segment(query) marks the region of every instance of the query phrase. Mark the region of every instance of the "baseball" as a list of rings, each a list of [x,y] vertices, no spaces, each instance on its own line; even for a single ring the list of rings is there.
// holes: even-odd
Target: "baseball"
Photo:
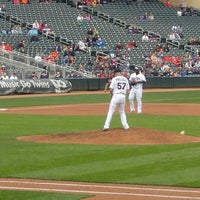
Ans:
[[[185,133],[185,131],[183,130],[179,133],[182,135],[186,134]]]

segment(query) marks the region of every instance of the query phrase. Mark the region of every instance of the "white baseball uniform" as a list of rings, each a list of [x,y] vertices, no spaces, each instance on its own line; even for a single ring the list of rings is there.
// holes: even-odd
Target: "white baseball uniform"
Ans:
[[[115,111],[117,106],[119,106],[119,110],[122,126],[125,128],[123,129],[128,129],[129,127],[126,116],[125,111],[126,94],[129,89],[130,89],[129,82],[127,78],[121,75],[114,77],[111,82],[110,87],[109,86],[112,96],[111,101],[109,107],[109,111],[108,111],[106,120],[104,126],[104,130],[107,129],[109,129],[113,114]]]
[[[132,74],[131,75],[129,79],[131,83],[133,81],[137,82],[134,84],[136,85],[132,85],[131,88],[129,95],[129,99],[130,111],[133,112],[135,111],[134,100],[136,97],[137,105],[137,112],[138,114],[142,113],[142,97],[143,87],[143,83],[147,82],[146,81],[146,79],[144,75],[140,72],[139,73],[139,74],[134,73]]]

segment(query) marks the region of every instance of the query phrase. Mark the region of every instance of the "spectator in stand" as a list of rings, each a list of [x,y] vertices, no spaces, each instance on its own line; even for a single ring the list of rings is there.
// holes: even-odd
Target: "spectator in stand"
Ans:
[[[117,49],[121,50],[124,49],[124,44],[120,41],[115,45],[115,49],[114,47],[115,51]]]
[[[149,16],[148,15],[146,11],[144,14],[144,15],[139,16],[139,19],[142,20],[147,20]]]
[[[50,52],[49,56],[51,61],[54,62],[56,62],[58,60],[59,56],[58,52],[55,50],[56,51],[52,50],[54,51]]]
[[[18,80],[18,78],[16,74],[17,73],[13,73],[10,77],[11,80]]]
[[[7,29],[3,27],[2,29],[1,27],[1,31],[2,35],[11,35],[12,33],[12,28],[7,28]]]
[[[155,19],[155,17],[151,12],[148,17],[149,21],[150,19],[151,21]]]
[[[169,47],[168,43],[165,43],[163,47],[163,52],[169,52]]]
[[[11,34],[13,35],[18,34],[18,32],[16,28],[16,25],[14,25],[11,30]]]
[[[12,48],[11,44],[7,43],[5,46],[5,50],[8,51],[12,51],[13,50],[13,46]]]
[[[85,68],[84,63],[80,63],[79,66],[79,71],[81,72],[85,72]]]
[[[47,38],[49,34],[52,33],[52,29],[50,24],[45,20],[43,24],[42,25],[42,32]]]
[[[32,25],[32,28],[39,30],[40,26],[39,22],[38,22],[36,19]]]
[[[9,77],[6,72],[3,72],[2,77],[1,75],[1,80],[8,80],[9,78]]]
[[[91,2],[91,6],[94,7],[98,6],[97,5],[97,1],[96,0],[92,0]]]
[[[60,72],[61,71],[57,71],[54,77],[54,79],[58,80],[63,78]]]
[[[38,30],[33,28],[28,31],[28,35],[31,36],[30,41],[33,42],[38,42],[39,41],[38,34]]]
[[[93,20],[93,18],[91,14],[89,13],[88,12],[85,18],[86,21],[89,22],[92,20]]]
[[[179,6],[182,12],[185,12],[187,7],[187,5],[185,1],[186,0],[182,0]]]
[[[157,52],[162,52],[163,50],[161,45],[159,44],[158,44],[154,47],[153,51],[159,53]]]
[[[98,47],[103,49],[104,47],[105,49],[105,42],[101,40],[103,39],[99,38],[96,42],[96,44]]]
[[[0,8],[0,13],[6,13],[7,9],[6,11],[6,6],[7,5],[3,4],[2,5]]]
[[[42,60],[42,58],[39,52],[37,52],[35,58],[34,58],[36,62],[41,62]]]
[[[165,5],[167,7],[171,7],[172,6],[170,0],[166,0]]]
[[[17,34],[23,34],[22,29],[20,25],[14,25],[12,29],[11,30],[11,34],[14,34],[12,35]]]
[[[77,21],[79,26],[85,26],[85,23],[84,18],[80,13],[77,17]]]
[[[142,37],[142,42],[149,42],[149,37],[147,33],[145,32]]]
[[[94,35],[93,29],[89,27],[87,31],[87,35],[92,36]]]
[[[94,35],[92,38],[93,47],[94,45],[95,47],[97,40],[98,42],[98,37],[99,39],[98,35]]]
[[[63,51],[63,45],[62,47],[61,43],[57,43],[55,47],[55,49],[58,53],[62,53]]]
[[[127,34],[128,33],[129,34],[133,34],[133,26],[132,25],[128,26]]]
[[[0,27],[1,31],[0,35],[7,35],[7,31],[4,27]]]
[[[86,0],[77,0],[77,7],[81,8],[85,5],[86,7],[87,3],[84,1]]]
[[[93,36],[98,36],[99,35],[99,31],[95,28],[93,28]]]
[[[86,39],[86,43],[87,47],[92,47],[93,46],[92,37],[93,36],[89,35],[88,36]]]
[[[83,52],[87,53],[87,47],[83,41],[84,40],[79,40],[78,45],[78,49]]]
[[[22,49],[21,47],[19,52],[23,54],[26,54],[27,53],[26,48],[22,47]]]
[[[126,50],[130,50],[136,48],[137,46],[137,42],[133,40],[131,40],[125,47]]]
[[[47,66],[45,66],[43,71],[42,72],[40,76],[41,79],[45,79],[49,78],[49,74],[48,71]]]
[[[43,29],[43,23],[41,19],[39,22],[38,34],[40,34],[41,36]]]
[[[66,65],[69,63],[69,57],[70,56],[66,55],[63,60],[63,64]]]
[[[30,75],[30,79],[38,79],[38,77],[36,73],[37,72],[32,72],[31,77]]]
[[[6,45],[5,42],[3,42],[0,44],[0,48],[3,50],[5,50]]]
[[[68,62],[70,66],[74,64],[75,60],[76,59],[72,56],[69,56],[69,61]]]
[[[25,48],[25,42],[26,41],[22,40],[18,42],[17,47],[18,49]]]
[[[76,78],[82,78],[82,76],[81,72],[77,72],[76,75],[75,79]]]
[[[170,39],[173,41],[177,41],[181,39],[180,35],[179,34],[175,32],[171,32],[169,36],[169,40]]]

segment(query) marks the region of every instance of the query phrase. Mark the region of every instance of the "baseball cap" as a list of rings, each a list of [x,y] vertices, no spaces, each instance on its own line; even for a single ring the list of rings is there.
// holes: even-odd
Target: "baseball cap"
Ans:
[[[139,68],[137,67],[133,68],[136,70],[139,70]]]

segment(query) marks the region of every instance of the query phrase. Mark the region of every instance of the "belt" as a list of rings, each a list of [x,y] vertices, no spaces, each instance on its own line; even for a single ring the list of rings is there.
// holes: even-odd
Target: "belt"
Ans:
[[[126,95],[124,93],[114,93],[117,94]]]

